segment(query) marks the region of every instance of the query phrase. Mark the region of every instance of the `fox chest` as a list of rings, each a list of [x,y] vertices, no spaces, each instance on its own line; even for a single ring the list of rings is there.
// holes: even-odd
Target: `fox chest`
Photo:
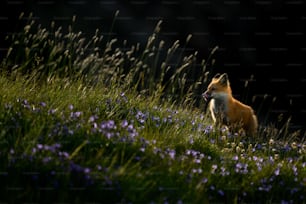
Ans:
[[[212,99],[210,102],[210,111],[215,121],[215,119],[217,119],[223,121],[223,123],[225,123],[229,122],[228,113],[228,106],[226,102],[227,101],[221,100]]]
[[[210,103],[210,107],[211,111],[212,111],[216,114],[223,114],[227,113],[228,109],[228,106],[226,102],[222,100],[220,100],[212,99]]]

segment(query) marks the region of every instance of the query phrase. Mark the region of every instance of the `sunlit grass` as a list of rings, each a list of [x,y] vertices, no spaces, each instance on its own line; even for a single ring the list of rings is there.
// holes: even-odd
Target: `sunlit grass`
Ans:
[[[184,81],[192,69],[196,54],[180,59],[176,67],[171,67],[169,59],[180,43],[175,42],[166,55],[158,54],[164,43],[156,41],[159,30],[159,24],[143,50],[136,46],[122,50],[115,46],[115,39],[105,43],[104,49],[94,47],[101,37],[97,36],[88,41],[70,30],[68,34],[64,34],[52,24],[51,30],[35,27],[35,23],[29,23],[23,32],[14,37],[12,46],[1,65],[0,88],[0,161],[1,192],[6,192],[0,198],[0,202],[46,202],[66,202],[81,203],[85,202],[130,203],[190,203],[223,202],[235,203],[294,202],[300,203],[305,201],[306,151],[305,141],[288,133],[283,133],[270,127],[263,127],[256,137],[250,138],[229,132],[225,129],[214,128],[208,115],[193,106],[195,93],[205,82],[207,76],[206,63],[202,64],[200,75],[194,82],[188,84]],[[167,74],[170,81],[165,81]]]

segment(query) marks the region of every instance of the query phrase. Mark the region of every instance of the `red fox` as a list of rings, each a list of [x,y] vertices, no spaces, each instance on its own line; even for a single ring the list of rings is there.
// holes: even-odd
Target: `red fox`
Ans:
[[[221,75],[219,73],[213,78],[206,91],[202,95],[205,100],[209,102],[209,107],[211,114],[213,120],[215,124],[227,125],[230,129],[236,128],[243,129],[247,135],[255,135],[257,132],[258,122],[257,124],[257,119],[252,108],[246,105],[235,99],[232,95],[230,84],[228,79],[228,75],[225,73]]]

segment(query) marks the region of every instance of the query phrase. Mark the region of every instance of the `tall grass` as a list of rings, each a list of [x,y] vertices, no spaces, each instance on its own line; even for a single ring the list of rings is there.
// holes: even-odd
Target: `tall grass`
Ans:
[[[191,101],[196,97],[193,93],[198,93],[207,79],[208,72],[206,71],[208,61],[202,60],[201,64],[197,58],[197,52],[184,56],[185,48],[192,36],[188,35],[182,49],[179,41],[175,41],[171,47],[165,47],[165,42],[159,39],[160,28],[162,21],[158,22],[152,34],[148,38],[146,45],[142,46],[138,44],[129,46],[127,41],[120,43],[118,39],[110,39],[106,42],[104,36],[99,34],[98,28],[94,35],[90,39],[86,39],[81,31],[75,32],[73,29],[76,17],[72,17],[72,25],[68,26],[67,33],[63,33],[61,26],[57,27],[53,21],[50,28],[44,28],[40,25],[36,25],[35,21],[29,17],[28,23],[24,27],[23,31],[9,36],[12,43],[2,64],[2,70],[11,75],[22,74],[31,74],[37,80],[44,81],[48,81],[58,77],[73,80],[81,79],[85,82],[90,84],[103,83],[111,87],[118,85],[127,89],[133,89],[144,92],[150,95],[158,92],[169,96],[173,99],[179,102],[183,100]],[[216,51],[217,47],[211,51],[211,56]]]
[[[195,91],[203,85],[208,74],[205,60],[200,67],[196,63],[196,53],[189,56],[174,58],[179,47],[179,42],[174,42],[170,48],[164,48],[164,41],[157,41],[160,28],[159,22],[142,51],[140,44],[127,48],[127,44],[117,47],[117,40],[113,39],[103,43],[103,37],[97,33],[89,40],[71,30],[65,35],[53,23],[50,30],[38,27],[32,20],[21,33],[12,36],[12,44],[5,59],[1,62],[0,91],[0,152],[1,202],[65,202],[82,203],[86,202],[121,203],[206,203],[217,202],[244,203],[305,202],[306,146],[304,141],[292,136],[278,138],[280,131],[272,128],[264,128],[256,138],[247,138],[235,133],[212,127],[209,117],[203,112],[192,107]],[[186,77],[198,68],[202,71],[194,82],[186,83]],[[177,66],[173,67],[173,60],[179,60]],[[171,96],[169,100],[163,100],[167,96]],[[186,43],[191,39],[188,35]]]

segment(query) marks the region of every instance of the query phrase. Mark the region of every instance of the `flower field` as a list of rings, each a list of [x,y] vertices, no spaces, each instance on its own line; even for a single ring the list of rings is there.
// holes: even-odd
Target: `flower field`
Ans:
[[[31,32],[27,25],[22,35],[13,38],[13,45],[1,65],[0,88],[0,169],[1,191],[0,202],[35,202],[52,203],[56,202],[89,203],[306,203],[306,144],[304,139],[289,133],[283,134],[271,127],[262,127],[257,137],[251,138],[220,128],[213,128],[209,115],[193,106],[192,90],[199,88],[197,82],[205,78],[198,78],[194,84],[189,84],[190,90],[184,85],[185,66],[189,66],[194,56],[182,58],[176,70],[167,69],[167,57],[161,63],[162,73],[155,71],[159,64],[144,53],[150,52],[156,55],[158,48],[148,43],[145,47],[145,51],[139,55],[131,53],[134,48],[123,51],[108,44],[104,50],[90,52],[80,47],[85,45],[76,43],[81,39],[71,31],[66,35],[48,35],[53,32],[40,28]],[[178,94],[169,99],[164,96],[172,94],[173,87],[177,87]],[[169,83],[165,83],[164,75],[172,73]],[[168,57],[175,48],[172,45],[167,53]],[[59,56],[69,49],[67,56]],[[152,67],[148,72],[145,67]],[[142,82],[151,81],[150,85]],[[202,64],[204,72],[206,64]],[[155,77],[150,78],[153,72]]]

